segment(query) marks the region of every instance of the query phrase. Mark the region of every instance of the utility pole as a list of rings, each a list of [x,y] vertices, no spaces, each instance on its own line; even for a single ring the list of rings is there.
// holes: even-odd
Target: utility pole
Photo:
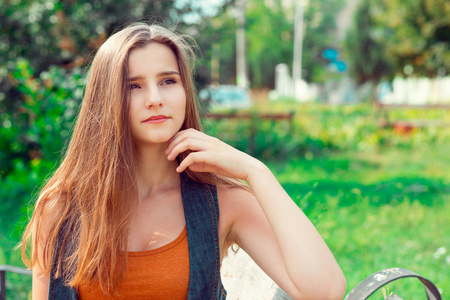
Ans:
[[[303,5],[302,0],[296,0],[295,3],[294,34],[293,57],[293,89],[294,95],[293,93],[294,98],[297,98],[299,94],[298,87],[302,77],[301,72],[302,74],[302,54],[303,32]]]
[[[236,84],[240,87],[247,89],[249,85],[247,77],[246,64],[246,58],[245,35],[245,8],[246,0],[236,0],[237,21],[236,42]]]

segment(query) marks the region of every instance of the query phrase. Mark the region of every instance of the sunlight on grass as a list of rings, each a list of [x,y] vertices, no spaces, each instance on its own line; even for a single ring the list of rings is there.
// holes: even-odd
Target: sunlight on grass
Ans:
[[[290,196],[313,222],[330,247],[346,276],[348,285],[348,292],[368,276],[383,269],[398,267],[406,268],[433,281],[440,290],[444,299],[450,299],[450,236],[447,231],[450,223],[450,154],[450,130],[432,128],[414,131],[411,135],[398,135],[389,129],[379,128],[376,121],[377,115],[371,105],[360,105],[338,106],[318,104],[271,103],[255,108],[255,112],[296,112],[292,125],[286,121],[279,122],[263,120],[205,120],[204,125],[207,132],[220,138],[238,149],[246,151],[253,146],[255,156],[268,164]],[[33,190],[39,183],[54,165],[53,161],[43,161],[38,165],[27,169],[22,165],[2,181],[9,189],[0,189],[6,199],[15,199],[0,207],[0,224],[3,228],[0,232],[0,264],[23,266],[19,251],[11,251],[18,241],[26,220],[26,209]],[[403,279],[388,285],[384,291],[386,295],[393,293],[407,299],[427,299],[419,279]],[[26,299],[31,286],[31,278],[19,275],[7,274],[8,295],[14,295],[14,299]],[[449,118],[438,111],[424,111],[425,117],[436,117]],[[384,299],[383,292],[379,291],[369,299]],[[33,177],[29,174],[42,174]]]
[[[311,160],[298,160],[286,164],[278,163],[271,165],[277,176],[290,195],[305,212],[315,225],[331,249],[340,265],[346,275],[348,286],[348,292],[366,277],[383,269],[398,267],[409,269],[433,281],[440,290],[444,298],[450,293],[450,256],[448,252],[450,248],[450,238],[446,229],[450,223],[450,196],[447,185],[450,180],[448,172],[450,160],[440,152],[428,160],[429,151],[402,151],[394,148],[381,153],[339,153]],[[426,294],[420,281],[412,278],[397,281],[388,285],[386,290],[407,299],[426,299]],[[384,299],[382,291],[378,291],[371,299]]]

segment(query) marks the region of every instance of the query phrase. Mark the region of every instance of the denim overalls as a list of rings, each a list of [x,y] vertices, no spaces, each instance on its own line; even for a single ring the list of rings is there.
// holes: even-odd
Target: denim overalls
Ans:
[[[188,300],[203,299],[219,300],[226,299],[226,292],[221,282],[220,269],[220,254],[218,224],[219,214],[219,210],[216,187],[196,182],[191,179],[184,173],[180,174],[181,184],[182,200],[184,208],[188,239],[190,266],[190,272],[188,296]],[[49,299],[64,299],[73,300],[77,299],[77,291],[62,284],[62,278],[54,278],[56,265],[52,264],[49,288]],[[58,249],[58,244],[54,249]]]

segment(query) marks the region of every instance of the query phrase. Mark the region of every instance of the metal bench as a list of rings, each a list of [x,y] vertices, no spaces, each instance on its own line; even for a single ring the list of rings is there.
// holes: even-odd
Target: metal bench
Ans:
[[[234,300],[240,299],[247,300],[292,300],[292,298],[281,289],[260,269],[242,249],[235,253],[229,251],[228,256],[224,258],[221,271],[224,285],[228,292],[227,299]],[[357,285],[354,289],[349,292],[344,300],[365,300],[376,291],[389,283],[402,278],[418,278],[424,286],[428,300],[441,300],[441,296],[435,285],[429,280],[409,270],[400,268],[394,268],[378,272],[368,277]],[[387,297],[386,300],[403,300],[400,296],[394,294]]]
[[[438,290],[434,284],[429,280],[409,270],[401,268],[393,268],[378,272],[370,276],[357,285],[347,296],[344,300],[365,300],[377,290],[387,284],[391,282],[399,279],[411,277],[414,278],[418,278],[424,286],[427,296],[427,300],[441,300],[441,296]],[[399,295],[394,294],[389,296],[385,299],[394,300],[403,300]]]
[[[0,300],[6,300],[6,272],[8,272],[20,274],[30,276],[32,276],[32,271],[27,269],[13,266],[5,265],[0,265]]]
[[[225,287],[228,291],[228,299],[232,300],[239,299],[250,300],[254,299],[261,300],[293,300],[287,294],[274,283],[270,279],[249,257],[243,250],[239,250],[237,254],[230,252],[228,257],[224,259],[223,265],[221,271]],[[376,291],[387,284],[396,280],[409,277],[419,279],[423,285],[427,295],[427,300],[442,300],[441,296],[435,285],[429,280],[409,270],[400,268],[394,268],[381,271],[374,274],[365,279],[352,290],[347,295],[344,300],[366,300]],[[10,272],[30,276],[32,275],[32,271],[22,268],[12,266],[0,265],[0,300],[6,300],[6,272]],[[403,300],[400,296],[394,294],[387,296],[386,300]]]

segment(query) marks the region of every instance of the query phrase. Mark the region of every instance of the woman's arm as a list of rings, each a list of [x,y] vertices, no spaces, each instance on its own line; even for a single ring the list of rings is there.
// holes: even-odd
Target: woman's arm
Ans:
[[[222,194],[229,195],[223,200],[234,206],[234,211],[236,215],[231,230],[229,238],[233,240],[244,249],[261,268],[286,292],[295,299],[342,299],[346,289],[345,278],[334,257],[321,237],[310,221],[285,192],[269,170],[262,169],[258,170],[257,182],[249,183],[253,190],[254,195],[244,191],[240,192],[232,189]]]
[[[188,167],[193,171],[204,172],[211,172],[247,181],[255,195],[239,190],[224,192],[228,201],[233,202],[235,214],[233,224],[230,231],[230,238],[241,246],[262,268],[281,287],[295,299],[342,299],[346,288],[345,278],[331,252],[313,225],[287,194],[267,167],[255,158],[237,150],[215,138],[191,129],[178,132],[173,138],[166,152],[169,160],[175,159],[178,154],[186,150],[193,150],[180,164],[176,171],[181,172]]]
[[[48,293],[50,278],[49,274],[45,275],[45,270],[41,268],[37,262],[36,262],[32,270],[32,300],[43,300],[48,299]],[[46,239],[46,236],[42,235],[42,238],[38,244],[39,249],[38,254],[41,262],[43,262],[43,249],[44,239]],[[34,252],[34,249],[31,250]]]
[[[32,299],[35,300],[43,300],[48,299],[48,291],[49,287],[50,275],[45,275],[44,277],[44,271],[36,265],[35,265],[33,269],[32,284]]]

